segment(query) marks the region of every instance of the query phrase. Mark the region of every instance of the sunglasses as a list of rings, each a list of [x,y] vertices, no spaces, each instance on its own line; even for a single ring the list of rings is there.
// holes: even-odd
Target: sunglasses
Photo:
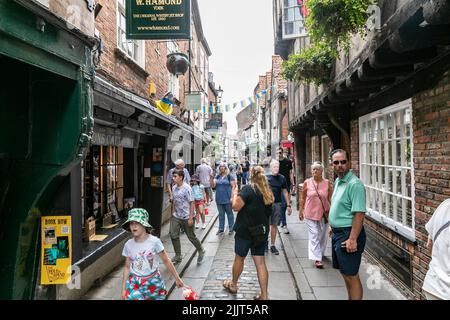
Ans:
[[[337,161],[333,161],[334,166],[335,165],[339,165],[339,164],[343,165],[347,164],[347,160],[335,160]]]

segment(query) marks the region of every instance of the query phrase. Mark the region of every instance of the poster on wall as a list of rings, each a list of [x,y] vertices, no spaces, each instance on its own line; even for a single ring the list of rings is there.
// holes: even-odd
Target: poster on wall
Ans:
[[[71,248],[72,244],[71,233],[71,216],[45,216],[41,218],[41,285],[60,284],[65,284],[69,282],[71,278]]]
[[[153,162],[159,162],[163,160],[163,148],[161,147],[157,148],[153,148],[153,159],[152,157]]]
[[[160,188],[164,187],[164,177],[162,176],[153,176],[151,179],[151,187],[156,187]]]

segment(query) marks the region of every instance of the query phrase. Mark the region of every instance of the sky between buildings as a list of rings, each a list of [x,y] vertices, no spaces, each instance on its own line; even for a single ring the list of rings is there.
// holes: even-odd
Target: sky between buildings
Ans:
[[[259,80],[259,75],[264,75],[271,67],[271,60],[274,50],[274,42],[272,10],[272,0],[198,0],[204,34],[212,52],[210,59],[210,71],[214,73],[214,81],[217,87],[221,84],[223,91],[222,105],[239,102],[253,95],[253,91]],[[242,109],[238,105],[235,110],[224,114],[224,121],[227,121],[229,133],[233,134],[237,132],[236,114]]]

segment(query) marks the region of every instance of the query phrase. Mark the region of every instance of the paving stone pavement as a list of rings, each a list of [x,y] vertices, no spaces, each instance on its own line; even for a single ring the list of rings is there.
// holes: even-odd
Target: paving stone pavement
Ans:
[[[332,267],[331,239],[329,237],[323,261],[324,269],[319,269],[315,268],[314,261],[308,259],[308,238],[307,227],[304,221],[299,220],[297,211],[294,209],[292,215],[287,217],[288,228],[290,232],[289,234],[280,233],[281,239],[283,243],[288,260],[300,291],[301,299],[306,300],[347,300],[347,291],[342,277],[339,271]],[[405,300],[406,298],[387,278],[380,273],[378,267],[369,263],[365,256],[363,257],[359,273],[363,287],[363,300]]]
[[[315,268],[313,262],[308,259],[308,236],[305,223],[298,220],[298,215],[295,209],[291,216],[287,217],[290,234],[284,234],[281,230],[277,239],[277,246],[280,251],[280,255],[274,255],[269,252],[265,257],[269,273],[269,298],[273,300],[346,300],[347,296],[345,285],[339,271],[332,268],[331,259],[331,240],[329,240],[324,260],[324,269],[320,270]],[[183,262],[176,267],[186,285],[192,286],[199,294],[201,300],[252,300],[254,295],[259,294],[259,285],[253,260],[249,254],[245,261],[244,269],[238,284],[239,290],[237,294],[231,294],[222,287],[223,280],[231,278],[231,273],[234,256],[234,235],[229,235],[227,231],[221,235],[216,235],[218,228],[217,208],[214,202],[209,208],[210,213],[207,217],[208,226],[206,230],[196,229],[196,234],[201,240],[206,251],[204,262],[198,266],[196,262],[196,250],[188,240],[185,234],[181,235]],[[400,300],[407,299],[386,278],[377,271],[378,269],[363,258],[360,271],[360,275],[364,290],[364,300]],[[84,299],[97,299],[118,300],[121,294],[122,264],[107,277],[99,281],[97,286],[93,288],[85,295]],[[162,263],[160,269],[169,292],[168,300],[183,300],[182,290],[175,288],[173,277]],[[169,235],[169,223],[162,226],[161,239],[170,258],[174,255],[173,248]]]

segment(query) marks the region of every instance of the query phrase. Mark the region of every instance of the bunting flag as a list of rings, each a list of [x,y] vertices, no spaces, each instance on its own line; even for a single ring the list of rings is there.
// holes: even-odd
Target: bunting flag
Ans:
[[[200,112],[204,114],[209,113],[219,113],[228,112],[235,108],[239,105],[243,108],[249,105],[245,102],[248,101],[252,107],[254,105],[260,100],[263,99],[263,95],[267,95],[276,90],[278,86],[274,85],[269,88],[262,90],[254,95],[240,101],[231,104],[221,105],[210,102],[209,107],[204,105],[197,108],[193,108],[194,112]],[[156,103],[157,107],[162,111],[167,114],[172,114],[174,105],[168,98],[164,98]]]

